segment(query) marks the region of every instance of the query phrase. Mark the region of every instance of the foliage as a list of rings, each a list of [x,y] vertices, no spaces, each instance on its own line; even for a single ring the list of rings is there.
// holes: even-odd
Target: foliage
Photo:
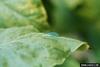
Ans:
[[[0,0],[0,67],[56,67],[64,67],[68,66],[68,67],[72,64],[70,63],[73,62],[76,64],[76,67],[78,66],[78,62],[74,59],[71,57],[70,59],[69,56],[71,56],[76,50],[80,49],[78,50],[84,51],[82,50],[87,50],[89,47],[86,42],[79,41],[79,40],[67,37],[57,35],[52,34],[52,28],[57,32],[55,27],[50,26],[50,24],[48,24],[46,10],[45,10],[41,0]],[[60,9],[64,9],[63,8],[59,6],[59,7],[57,10],[60,8]],[[56,18],[56,19],[60,19],[60,17]],[[55,12],[54,12],[55,14],[57,13]],[[58,11],[57,15],[59,13]],[[58,25],[60,24],[58,23],[57,23]],[[55,20],[55,18],[53,19]]]
[[[90,44],[90,48],[92,48],[90,50],[95,59],[95,61],[94,60],[90,60],[88,61],[94,62],[100,62],[100,44],[99,46],[100,42],[99,43],[100,39],[100,6],[99,8],[100,4],[100,0],[48,0],[50,1],[43,0],[45,7],[47,11],[49,17],[48,20],[51,23],[49,23],[51,26],[53,31],[55,31],[61,34],[62,35],[71,37],[76,38],[81,40],[86,41]],[[89,56],[89,57],[91,56],[91,52]]]

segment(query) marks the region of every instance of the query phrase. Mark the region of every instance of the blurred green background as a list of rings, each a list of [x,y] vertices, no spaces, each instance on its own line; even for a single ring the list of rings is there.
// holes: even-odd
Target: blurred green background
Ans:
[[[78,63],[87,62],[98,62],[99,64],[100,60],[100,51],[99,53],[100,49],[100,0],[42,0],[44,5],[47,12],[48,18],[48,23],[49,21],[51,31],[55,31],[60,34],[60,35],[74,38],[79,39],[83,41],[89,42],[87,43],[91,46],[90,47],[88,51],[78,51],[73,55],[72,56],[73,59],[69,58],[71,62],[68,62],[66,61],[68,65],[66,66],[71,67],[76,67],[74,66],[78,67],[77,65]]]

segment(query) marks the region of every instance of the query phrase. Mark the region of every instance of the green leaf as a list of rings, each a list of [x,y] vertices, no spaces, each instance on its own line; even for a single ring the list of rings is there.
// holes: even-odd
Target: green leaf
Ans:
[[[0,44],[2,42],[11,41],[18,38],[18,37],[32,32],[32,31],[37,32],[38,32],[38,30],[32,26],[25,26],[23,27],[14,27],[5,29],[5,28],[0,29],[0,38],[3,38],[0,40]]]
[[[23,27],[17,28],[19,27],[13,27],[15,28],[2,29],[0,32],[0,67],[53,67],[57,65],[63,64],[66,59],[70,54],[71,53],[77,49],[81,46],[85,44],[84,43],[80,41],[68,38],[54,36],[42,33],[35,32],[31,32],[32,30],[32,28],[29,29],[29,27]]]
[[[67,7],[72,10],[75,9],[75,8],[83,3],[83,0],[64,0],[66,4]]]
[[[78,49],[79,50],[87,50],[89,47],[86,42],[83,42],[75,39],[69,38],[64,38],[64,36],[61,40],[61,42],[64,42],[62,43],[66,42],[68,47],[69,47],[72,53]]]
[[[32,25],[40,30],[41,30],[46,27],[47,27],[47,24],[48,26],[46,19],[47,21],[47,18],[45,10],[41,2],[41,0],[0,0],[0,27],[2,27],[6,28],[6,27],[21,26]]]
[[[79,61],[77,61],[72,57],[68,57],[66,61],[61,65],[55,66],[58,67],[80,67],[80,64],[77,62]]]

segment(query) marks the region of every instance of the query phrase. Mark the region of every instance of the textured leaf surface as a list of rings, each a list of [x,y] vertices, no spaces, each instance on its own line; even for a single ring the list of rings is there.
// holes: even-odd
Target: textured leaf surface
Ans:
[[[77,40],[61,37],[54,36],[42,33],[34,33],[30,31],[33,29],[27,30],[30,28],[26,27],[22,27],[20,28],[14,27],[16,28],[11,28],[3,30],[1,30],[0,35],[0,67],[54,67],[56,65],[63,64],[63,63],[68,56],[80,46],[84,45],[83,43]]]
[[[33,32],[31,31],[38,32],[38,30],[32,26],[26,26],[24,27],[15,27],[4,29],[5,28],[0,29],[0,38],[3,38],[0,40],[0,44],[1,42],[5,42],[8,41],[6,42],[14,40],[20,37],[20,36]]]
[[[41,2],[41,0],[0,0],[0,27],[7,27],[18,26],[33,25],[35,27],[40,29],[47,26],[47,22],[46,19],[47,19],[45,10]]]

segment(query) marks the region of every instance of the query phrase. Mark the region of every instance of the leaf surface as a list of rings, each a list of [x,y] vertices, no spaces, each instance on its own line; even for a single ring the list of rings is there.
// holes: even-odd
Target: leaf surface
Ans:
[[[31,32],[32,29],[27,27],[19,27],[21,28],[13,27],[15,28],[10,28],[2,30],[1,29],[0,36],[1,34],[0,38],[1,42],[0,40],[0,67],[53,67],[60,64],[63,64],[66,59],[70,54],[71,53],[73,52],[81,46],[84,45],[86,44],[84,44],[80,41],[68,38],[63,37],[59,37],[55,36],[42,33],[35,32]]]
[[[41,0],[0,0],[0,27],[6,28],[16,26],[23,26],[32,25],[38,29],[41,30],[49,25],[47,23],[47,18],[45,10],[42,4]]]

